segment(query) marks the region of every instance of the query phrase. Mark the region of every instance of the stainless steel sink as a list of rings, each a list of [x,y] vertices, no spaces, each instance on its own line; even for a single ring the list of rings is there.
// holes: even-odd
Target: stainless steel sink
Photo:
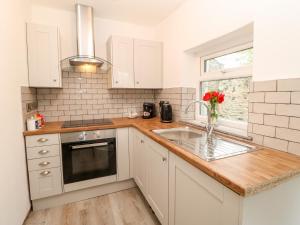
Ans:
[[[182,127],[178,128],[162,129],[157,130],[153,130],[153,132],[163,137],[179,146],[192,153],[207,161],[210,161],[223,158],[241,154],[256,150],[256,146],[249,145],[235,140],[222,138],[217,136],[213,135],[209,138],[207,138],[206,132],[196,129],[189,127]]]

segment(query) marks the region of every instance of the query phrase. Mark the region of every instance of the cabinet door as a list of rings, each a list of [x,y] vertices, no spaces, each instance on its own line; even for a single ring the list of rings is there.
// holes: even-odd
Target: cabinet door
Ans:
[[[33,24],[27,24],[27,39],[28,59],[29,81],[29,86],[34,87],[61,87],[61,73],[60,68],[59,45],[59,35],[57,27],[48,26]]]
[[[133,59],[133,39],[124,37],[119,37],[113,36],[111,39],[111,60],[113,65],[112,68],[112,88],[134,88],[134,82]]]
[[[135,88],[162,88],[162,43],[158,42],[150,41],[138,40],[134,40],[134,62],[135,84]]]
[[[169,215],[170,225],[197,225],[201,224],[210,225],[239,225],[239,213],[240,197],[236,194],[205,174],[199,170],[173,154],[170,154],[169,163]]]
[[[130,178],[130,172],[129,167],[130,163],[129,152],[129,128],[119,128],[116,130],[117,138],[117,180],[122,181]]]
[[[146,196],[146,192],[147,172],[147,165],[146,152],[146,148],[144,140],[144,136],[137,131],[135,131],[133,135],[133,141],[134,145],[133,152],[133,162],[134,160],[133,167],[134,167],[133,171],[134,175],[134,179],[136,183],[139,187],[143,194]]]
[[[147,199],[149,203],[162,225],[168,225],[168,151],[159,145],[150,140],[146,140],[147,158]]]
[[[61,168],[59,167],[57,168],[52,168],[43,170],[33,171],[29,172],[30,191],[31,195],[31,199],[33,200],[42,198],[55,195],[62,193],[62,183]]]

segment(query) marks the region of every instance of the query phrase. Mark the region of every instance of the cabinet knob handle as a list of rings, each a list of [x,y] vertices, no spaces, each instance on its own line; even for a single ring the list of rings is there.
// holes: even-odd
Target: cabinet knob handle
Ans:
[[[56,82],[58,80],[54,79],[53,78],[53,82]]]
[[[164,162],[168,160],[167,159],[166,157],[162,157],[162,161]]]
[[[139,141],[142,143],[144,143],[144,140]]]
[[[45,161],[40,163],[39,162],[39,166],[43,167],[49,165],[50,163],[51,162]]]
[[[37,140],[39,142],[44,143],[42,142],[47,142],[49,140],[46,138],[41,138]]]
[[[49,175],[51,172],[47,170],[48,171],[42,171],[40,174],[40,175],[45,176]]]
[[[114,82],[117,84],[120,82],[116,81]]]
[[[38,153],[42,155],[44,155],[48,153],[50,151],[46,150],[40,150]]]

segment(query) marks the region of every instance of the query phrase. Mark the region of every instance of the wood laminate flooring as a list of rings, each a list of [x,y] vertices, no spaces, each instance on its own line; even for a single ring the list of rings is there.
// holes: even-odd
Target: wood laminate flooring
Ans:
[[[160,224],[141,194],[137,188],[130,189],[102,196],[78,202],[72,203],[57,207],[48,209],[31,212],[23,225],[160,225]]]

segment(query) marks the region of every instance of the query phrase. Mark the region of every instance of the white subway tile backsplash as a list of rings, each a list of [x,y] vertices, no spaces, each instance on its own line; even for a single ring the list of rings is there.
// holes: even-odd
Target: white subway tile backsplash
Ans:
[[[300,79],[285,79],[284,80],[280,80],[276,81],[278,82],[278,91],[300,91]]]
[[[277,87],[277,83],[276,80],[271,80],[273,81],[266,81],[258,82],[254,82],[254,92],[261,92],[276,91]]]
[[[291,92],[291,103],[294,104],[300,104],[300,92]]]
[[[290,92],[266,92],[265,95],[265,102],[268,103],[290,103],[291,99],[291,96]]]
[[[264,137],[263,144],[264,146],[272,148],[279,150],[284,151],[286,152],[288,148],[288,141],[279,139],[277,138]]]
[[[275,104],[258,103],[257,103],[253,103],[253,112],[256,113],[274,114],[275,114]]]
[[[300,117],[300,105],[286,104],[277,104],[276,107],[276,114],[279,115],[291,116]]]
[[[300,118],[296,117],[290,117],[289,126],[289,128],[294,129],[300,130]],[[300,143],[300,140],[299,141]]]
[[[271,126],[261,125],[257,124],[253,124],[253,133],[262,135],[270,137],[275,137],[275,127]]]
[[[289,121],[289,117],[285,116],[268,115],[264,115],[264,124],[266,125],[280,127],[288,127]]]
[[[276,137],[281,139],[290,141],[295,142],[299,142],[300,144],[300,132],[299,130],[295,130],[286,128],[276,128]]]

